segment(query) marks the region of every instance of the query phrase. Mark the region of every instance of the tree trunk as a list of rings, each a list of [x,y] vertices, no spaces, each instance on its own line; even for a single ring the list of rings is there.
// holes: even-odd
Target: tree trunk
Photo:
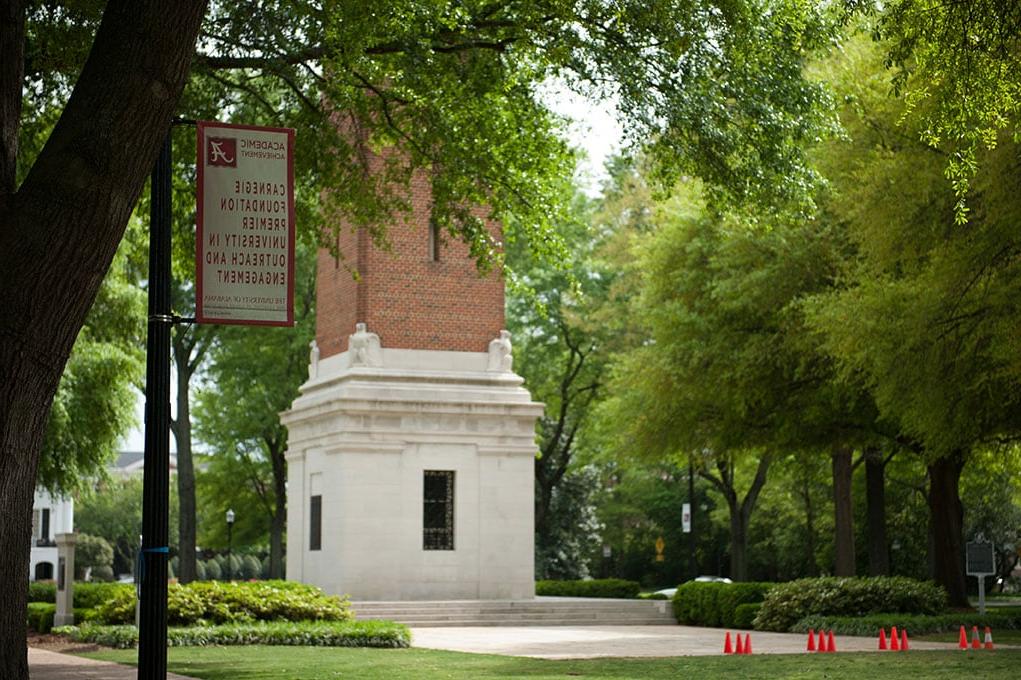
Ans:
[[[866,495],[868,534],[869,572],[871,576],[889,576],[889,555],[886,532],[885,515],[885,463],[880,449],[871,448],[865,452]]]
[[[855,558],[852,501],[852,479],[853,467],[852,462],[853,450],[847,445],[835,445],[832,452],[832,466],[834,505],[834,531],[835,553],[834,575],[839,576],[856,576]]]
[[[21,69],[24,8],[17,0],[0,0],[0,145],[0,274],[0,448],[0,646],[0,676],[6,680],[27,680],[26,628],[26,578],[29,568],[32,500],[39,454],[52,401],[70,351],[122,237],[124,228],[169,128],[170,119],[185,82],[207,0],[182,0],[172,3],[149,0],[109,0],[93,47],[57,124],[21,186],[12,194],[12,141],[20,128],[13,97],[21,98],[22,78],[10,77]]]
[[[271,525],[270,544],[270,567],[269,572],[270,578],[281,579],[285,578],[283,540],[286,528],[286,463],[285,456],[286,444],[282,444],[275,448],[279,450],[270,449],[270,456],[273,472],[274,498],[274,512]]]
[[[816,543],[815,510],[811,496],[811,488],[808,475],[806,473],[802,479],[803,484],[801,492],[805,510],[806,532],[805,549],[806,553],[805,558],[806,573],[809,577],[817,575],[818,571],[816,560]]]
[[[733,464],[724,457],[718,459],[716,465],[721,475],[718,477],[701,470],[699,475],[708,480],[717,488],[727,501],[730,518],[730,577],[736,581],[747,580],[748,574],[747,551],[747,533],[750,522],[750,518],[756,504],[758,496],[766,481],[768,470],[772,457],[768,454],[759,459],[755,477],[743,500],[739,500],[734,483],[734,473]]]
[[[952,607],[970,607],[967,597],[964,567],[963,521],[963,507],[959,494],[959,483],[965,460],[964,452],[957,451],[937,460],[928,466],[930,488],[928,498],[933,546],[933,574],[935,581],[946,589]]]
[[[196,498],[190,415],[191,348],[184,339],[185,333],[178,327],[173,335],[173,358],[177,377],[176,416],[172,426],[177,448],[177,470],[176,479],[179,502],[178,523],[178,555],[179,559],[178,578],[181,583],[189,583],[197,579],[196,560]]]
[[[746,581],[748,576],[747,549],[747,523],[735,496],[728,499],[728,506],[730,513],[730,578],[736,581]]]

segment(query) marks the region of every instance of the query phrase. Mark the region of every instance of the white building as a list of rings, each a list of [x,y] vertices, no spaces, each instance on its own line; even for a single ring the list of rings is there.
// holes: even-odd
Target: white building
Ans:
[[[537,451],[535,426],[544,406],[533,401],[512,368],[511,341],[504,327],[504,281],[497,270],[481,276],[463,243],[446,239],[430,217],[430,188],[424,175],[415,179],[410,196],[414,209],[409,221],[389,225],[390,251],[377,249],[366,232],[341,228],[337,245],[345,256],[343,267],[323,250],[317,272],[317,336],[310,355],[310,379],[281,421],[288,427],[287,576],[357,600],[519,599],[534,597],[534,462]],[[499,240],[499,226],[489,224],[493,237]]]
[[[29,580],[49,580],[55,578],[57,559],[56,534],[73,532],[74,508],[72,499],[55,497],[45,490],[37,489],[35,493],[32,514],[32,539],[29,575]]]

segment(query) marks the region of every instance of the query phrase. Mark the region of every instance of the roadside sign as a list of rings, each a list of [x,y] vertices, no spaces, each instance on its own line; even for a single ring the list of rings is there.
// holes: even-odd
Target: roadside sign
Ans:
[[[966,546],[966,574],[978,577],[979,595],[979,614],[984,616],[986,612],[985,595],[985,577],[995,575],[995,557],[993,543],[981,540],[981,534],[978,541],[968,542]]]
[[[294,130],[207,122],[197,122],[196,320],[200,323],[213,323],[293,326],[295,224],[294,181]]]
[[[682,529],[683,533],[691,533],[691,507],[689,503],[682,503]]]
[[[975,576],[984,576],[995,575],[994,556],[993,544],[991,542],[979,541],[966,543],[966,571],[968,575]]]

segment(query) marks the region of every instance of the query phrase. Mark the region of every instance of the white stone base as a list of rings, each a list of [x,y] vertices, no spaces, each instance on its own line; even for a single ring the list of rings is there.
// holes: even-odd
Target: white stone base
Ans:
[[[377,347],[354,354],[347,352],[318,361],[314,350],[310,378],[282,421],[289,428],[287,578],[320,586],[328,592],[366,600],[519,599],[534,597],[533,489],[536,421],[543,406],[532,401],[519,376],[492,364],[489,353],[381,349]],[[455,471],[454,550],[423,550],[423,473],[427,470]],[[315,494],[321,496],[321,550],[310,550],[310,501]]]

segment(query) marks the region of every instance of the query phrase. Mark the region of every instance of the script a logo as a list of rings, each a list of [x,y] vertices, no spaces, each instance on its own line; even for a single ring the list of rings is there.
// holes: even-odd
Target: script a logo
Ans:
[[[207,139],[207,166],[237,167],[236,142],[235,138],[211,137]]]

